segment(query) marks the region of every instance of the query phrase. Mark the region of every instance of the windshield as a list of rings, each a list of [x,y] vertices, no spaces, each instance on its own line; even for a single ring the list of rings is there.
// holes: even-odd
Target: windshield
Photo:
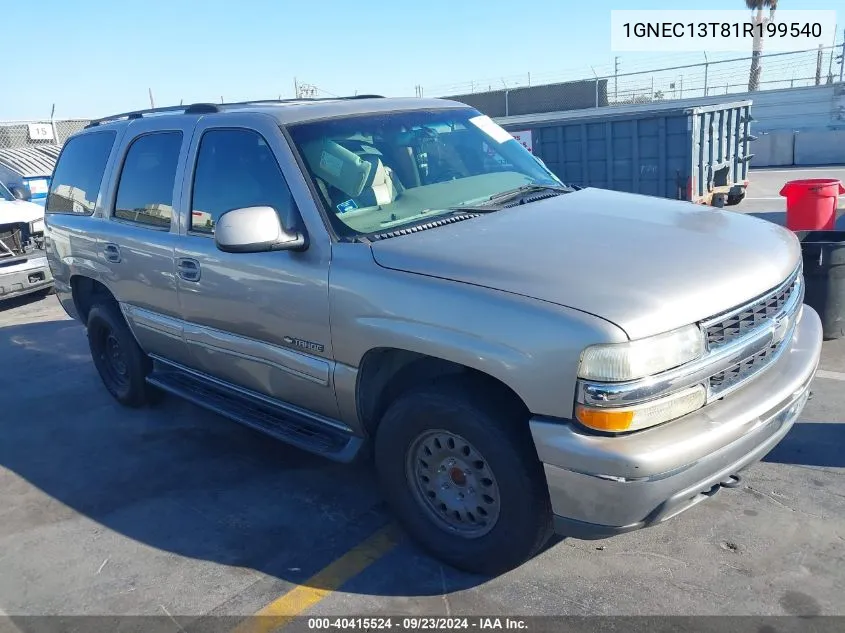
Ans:
[[[3,183],[0,183],[0,199],[7,201],[14,201],[15,199],[11,192],[7,189]]]
[[[504,130],[489,118],[469,107],[437,110],[419,110],[324,120],[290,126],[290,134],[321,197],[336,231],[345,237],[392,231],[454,212],[454,207],[482,203],[497,194],[531,184],[561,186],[557,178]]]

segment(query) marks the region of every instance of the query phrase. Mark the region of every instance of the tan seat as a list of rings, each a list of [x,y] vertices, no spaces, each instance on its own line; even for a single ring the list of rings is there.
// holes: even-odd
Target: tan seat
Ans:
[[[356,201],[360,207],[387,205],[393,202],[404,189],[401,183],[390,168],[384,165],[378,156],[364,154],[360,158],[371,165],[367,181]]]
[[[357,198],[372,179],[372,167],[370,163],[363,160],[354,153],[329,139],[323,139],[308,143],[303,146],[303,151],[305,158],[315,175],[327,184],[351,198]]]

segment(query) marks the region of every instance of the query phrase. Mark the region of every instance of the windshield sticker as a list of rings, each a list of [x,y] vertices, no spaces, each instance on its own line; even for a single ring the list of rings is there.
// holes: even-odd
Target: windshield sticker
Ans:
[[[341,159],[334,156],[325,151],[324,150],[321,154],[319,166],[326,172],[336,177],[340,176],[343,166],[343,162]]]
[[[352,199],[350,199],[337,205],[337,208],[340,213],[344,213],[351,210],[357,209],[358,207],[357,203]]]
[[[486,115],[482,115],[469,119],[470,122],[477,127],[488,136],[498,143],[502,143],[514,139],[511,135]]]

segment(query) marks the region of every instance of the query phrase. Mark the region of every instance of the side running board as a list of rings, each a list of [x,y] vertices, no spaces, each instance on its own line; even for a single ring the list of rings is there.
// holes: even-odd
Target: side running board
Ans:
[[[244,389],[232,387],[221,381],[201,373],[156,358],[153,371],[146,379],[149,384],[187,400],[198,406],[207,409],[304,450],[344,463],[351,462],[358,455],[363,443],[362,439],[343,427],[341,422],[325,421],[293,406],[274,401],[267,397]]]

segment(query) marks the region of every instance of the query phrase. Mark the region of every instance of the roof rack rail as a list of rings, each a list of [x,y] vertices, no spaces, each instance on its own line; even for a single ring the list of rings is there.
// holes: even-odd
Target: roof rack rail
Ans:
[[[210,103],[196,103],[188,105],[170,106],[145,109],[116,114],[92,120],[85,128],[95,127],[103,123],[123,119],[132,120],[142,118],[147,115],[152,115],[162,113],[176,112],[187,114],[205,114],[219,112],[219,108],[216,104]]]
[[[145,109],[111,115],[93,120],[84,127],[88,128],[95,127],[103,123],[125,119],[130,120],[139,119],[149,115],[174,112],[188,114],[206,114],[220,112],[222,107],[231,106],[242,106],[266,104],[274,104],[323,101],[386,98],[382,95],[370,94],[357,95],[341,97],[327,97],[253,100],[217,104],[211,103],[196,103],[188,105],[169,106]]]

